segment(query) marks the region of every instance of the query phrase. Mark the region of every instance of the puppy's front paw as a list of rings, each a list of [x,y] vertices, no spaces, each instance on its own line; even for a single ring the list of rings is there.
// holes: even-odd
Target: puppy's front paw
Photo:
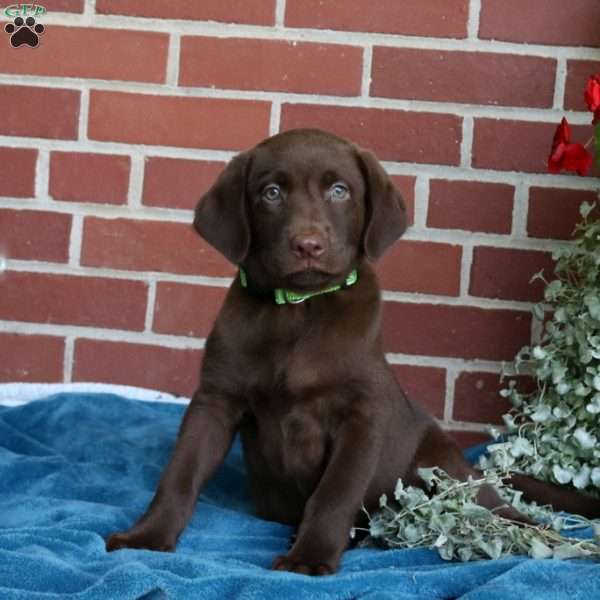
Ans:
[[[279,556],[275,559],[272,565],[273,570],[287,571],[301,574],[322,576],[323,575],[331,575],[336,571],[336,567],[326,562],[320,562],[303,559],[296,559],[289,554]]]
[[[130,530],[125,532],[120,532],[113,534],[106,539],[106,548],[107,552],[125,548],[140,549],[145,549],[164,552],[174,552],[176,543],[160,532]]]

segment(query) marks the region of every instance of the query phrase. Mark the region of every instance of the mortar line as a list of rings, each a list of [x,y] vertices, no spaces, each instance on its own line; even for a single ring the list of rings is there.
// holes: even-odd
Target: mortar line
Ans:
[[[133,153],[130,158],[130,168],[128,188],[127,199],[128,197],[127,206],[135,208],[142,208],[143,185],[145,162],[145,157],[143,154]]]
[[[370,91],[372,76],[373,54],[373,46],[365,46],[363,53],[362,78],[361,83],[361,96],[367,99],[370,95]]]
[[[271,109],[269,127],[269,135],[271,136],[276,134],[280,132],[281,114],[281,104],[279,100],[274,100],[271,104]]]
[[[441,424],[444,430],[478,433],[488,433],[490,428],[492,426],[499,430],[502,430],[502,426],[497,424],[487,423],[460,421],[452,421],[442,421]]]
[[[472,116],[465,116],[462,121],[462,136],[460,148],[460,166],[469,169],[472,165],[472,153],[474,134],[474,120]]]
[[[72,220],[69,247],[69,256],[68,265],[71,267],[76,267],[80,266],[83,234],[83,225],[84,217],[80,215],[73,215]]]
[[[63,372],[63,381],[69,383],[67,382],[72,382],[72,376],[74,356],[74,349],[75,339],[73,335],[65,336],[64,347]]]
[[[459,297],[463,302],[469,298],[470,298],[469,291],[474,252],[473,243],[465,240],[465,242],[462,248],[460,282],[460,290]]]
[[[453,364],[446,369],[445,390],[445,396],[443,418],[444,421],[451,421],[452,419],[454,407],[454,402],[455,384],[458,374],[458,372]]]
[[[89,115],[90,93],[89,89],[84,87],[80,91],[80,106],[78,126],[78,141],[84,141],[88,139],[88,123]]]
[[[283,28],[284,26],[286,7],[286,0],[276,0],[275,13],[275,28]]]
[[[557,60],[553,105],[553,109],[563,110],[565,97],[567,77],[567,60],[560,56]]]
[[[479,35],[480,20],[481,8],[481,0],[470,0],[469,5],[469,9],[467,29],[468,33],[467,32],[468,39],[477,40]]]
[[[529,192],[529,184],[522,180],[515,185],[513,215],[512,236],[524,238],[527,237],[527,223]],[[557,245],[559,242],[555,242]]]
[[[426,225],[429,205],[430,181],[430,177],[420,174],[416,177],[414,193],[414,222],[410,229],[410,234],[414,233],[415,229],[426,229]],[[405,237],[409,235],[408,233]]]
[[[50,150],[40,148],[38,151],[35,172],[34,194],[36,199],[45,205],[48,201],[49,194],[50,162]],[[21,207],[24,208],[22,201],[21,202]],[[47,206],[43,207],[47,210]]]
[[[84,4],[84,8],[83,15],[85,22],[91,23],[95,14],[95,10],[96,0],[85,0]]]
[[[147,303],[145,319],[145,326],[144,333],[153,333],[152,329],[154,320],[155,307],[157,290],[157,282],[155,277],[149,277],[148,280],[148,286]]]
[[[174,87],[178,86],[179,80],[180,59],[181,51],[181,35],[176,32],[172,32],[169,37],[168,54],[166,72],[166,84]]]

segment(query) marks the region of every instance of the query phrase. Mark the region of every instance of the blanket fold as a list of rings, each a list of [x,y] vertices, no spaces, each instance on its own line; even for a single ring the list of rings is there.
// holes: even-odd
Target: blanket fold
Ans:
[[[50,600],[71,598],[85,600],[276,598],[451,599],[519,600],[586,599],[600,598],[600,565],[587,561],[538,561],[520,557],[464,564],[443,562],[434,551],[357,549],[346,552],[338,575],[317,578],[268,570],[273,558],[287,549],[292,528],[254,517],[246,485],[246,478],[239,443],[235,443],[222,467],[202,493],[193,520],[182,535],[175,554],[126,549],[106,554],[103,538],[111,532],[127,528],[147,506],[172,449],[184,408],[179,404],[148,403],[103,393],[64,393],[20,406],[0,407],[0,600]]]

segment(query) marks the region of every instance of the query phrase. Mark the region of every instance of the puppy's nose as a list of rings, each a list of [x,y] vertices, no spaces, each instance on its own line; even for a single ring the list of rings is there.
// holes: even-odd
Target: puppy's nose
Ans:
[[[325,249],[325,243],[321,236],[313,234],[314,235],[298,235],[292,238],[291,242],[292,250],[299,258],[317,258],[322,255]]]

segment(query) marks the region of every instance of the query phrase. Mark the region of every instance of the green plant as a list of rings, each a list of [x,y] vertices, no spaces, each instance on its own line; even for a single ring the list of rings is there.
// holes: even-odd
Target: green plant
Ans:
[[[510,399],[514,407],[504,418],[509,434],[507,440],[490,446],[490,456],[483,459],[481,464],[485,469],[492,466],[523,472],[543,480],[572,485],[580,489],[600,489],[600,221],[588,219],[594,207],[584,203],[581,208],[582,222],[577,227],[575,240],[556,249],[553,254],[556,261],[554,281],[546,281],[542,272],[533,276],[546,282],[544,299],[550,309],[550,315],[545,324],[543,336],[539,344],[521,349],[515,360],[515,372],[531,374],[537,379],[537,390],[527,393],[521,392],[513,379],[501,393]],[[534,307],[534,316],[543,321],[546,314],[544,304]]]
[[[473,560],[523,554],[538,558],[600,557],[598,542],[562,537],[561,531],[593,525],[597,537],[600,533],[600,526],[580,517],[557,517],[550,508],[522,502],[521,494],[503,483],[503,479],[511,472],[523,472],[542,480],[571,485],[585,491],[600,489],[600,324],[600,221],[589,218],[595,206],[583,204],[580,210],[583,221],[577,227],[577,238],[554,251],[556,280],[546,281],[542,272],[533,276],[546,282],[544,301],[533,308],[535,317],[543,321],[550,312],[540,344],[520,350],[515,361],[516,372],[534,375],[537,381],[537,390],[527,393],[519,390],[513,378],[501,393],[512,401],[514,407],[504,418],[508,431],[506,438],[487,447],[489,453],[479,460],[484,471],[480,479],[461,482],[451,478],[438,468],[419,470],[429,492],[413,487],[407,487],[399,480],[391,503],[384,495],[380,500],[380,510],[369,518],[369,538],[391,547],[413,548],[423,546],[436,549],[443,559]],[[510,505],[540,524],[530,525],[510,521],[477,504],[476,499],[480,487],[487,484],[496,487]]]
[[[522,502],[520,492],[516,492],[503,483],[503,474],[496,470],[487,471],[481,478],[457,481],[438,468],[419,470],[428,491],[411,486],[405,487],[400,479],[391,502],[385,495],[380,498],[380,509],[370,520],[368,543],[376,542],[391,547],[405,548],[428,547],[436,550],[443,559],[467,561],[482,559],[495,559],[514,554],[524,554],[536,558],[564,559],[577,557],[600,558],[600,547],[596,540],[561,536],[560,531],[571,531],[592,526],[597,537],[600,530],[582,517],[561,517],[554,514],[550,507],[540,507]],[[504,518],[477,504],[476,497],[482,485],[494,485],[511,505],[522,513],[543,524],[527,525]]]

